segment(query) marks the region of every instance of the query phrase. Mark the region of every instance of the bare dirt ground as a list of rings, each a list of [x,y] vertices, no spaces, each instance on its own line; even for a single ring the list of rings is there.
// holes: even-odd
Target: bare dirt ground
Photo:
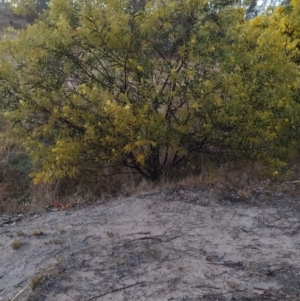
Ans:
[[[242,200],[237,198],[217,199],[208,191],[176,189],[166,194],[160,192],[110,200],[61,211],[51,207],[40,213],[28,216],[0,217],[0,300],[61,301],[124,300],[168,300],[172,301],[217,300],[300,300],[300,207],[296,200],[289,199],[282,195],[270,194],[257,194],[255,198],[250,200]]]

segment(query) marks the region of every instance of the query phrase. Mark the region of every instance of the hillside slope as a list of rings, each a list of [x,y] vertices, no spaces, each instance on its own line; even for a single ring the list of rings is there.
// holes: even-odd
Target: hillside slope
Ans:
[[[9,27],[10,26],[11,26],[16,29],[20,29],[26,25],[26,20],[23,18],[19,16],[13,14],[7,5],[0,4],[0,32]]]

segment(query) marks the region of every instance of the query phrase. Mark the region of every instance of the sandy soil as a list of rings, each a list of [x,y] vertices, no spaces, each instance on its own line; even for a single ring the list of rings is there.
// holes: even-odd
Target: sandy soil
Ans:
[[[256,201],[216,200],[208,191],[176,189],[168,194],[155,193],[107,201],[59,212],[55,208],[27,217],[1,217],[0,222],[0,300],[62,301],[123,300],[177,300],[300,300],[300,213],[292,200],[284,200],[280,197],[270,203],[262,195]],[[16,250],[11,246],[21,246]]]

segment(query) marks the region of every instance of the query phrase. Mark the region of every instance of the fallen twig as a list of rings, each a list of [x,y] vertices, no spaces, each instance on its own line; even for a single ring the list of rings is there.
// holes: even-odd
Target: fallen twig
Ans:
[[[179,235],[172,237],[166,240],[165,242],[170,242],[170,241],[175,239],[181,237],[191,231],[193,228],[191,228],[189,229],[183,233]]]
[[[244,267],[244,264],[241,262],[223,262],[225,263],[217,262],[207,262],[207,264],[218,265],[222,265],[233,268],[240,268]]]
[[[140,240],[156,240],[160,242],[162,242],[164,241],[160,238],[156,236],[152,236],[150,237],[141,237],[134,239],[125,241],[124,245],[125,244],[135,241]]]
[[[152,233],[150,232],[145,232],[141,231],[139,232],[126,234],[119,237],[120,238],[126,237],[127,236],[142,235],[149,235]]]
[[[243,290],[239,290],[229,291],[222,293],[206,294],[201,297],[206,297],[215,296],[229,294],[233,293],[244,292],[245,290],[244,288]]]
[[[282,219],[282,217],[280,217],[276,219],[270,222],[269,223],[270,226],[271,224],[278,221]]]
[[[294,181],[287,181],[284,183],[300,183],[300,180],[296,180]]]
[[[13,297],[10,301],[14,301],[17,300],[18,297],[30,287],[30,285],[28,285],[22,289],[17,295]]]
[[[137,285],[143,284],[146,282],[144,281],[140,282],[139,282],[123,287],[119,288],[109,291],[97,296],[95,296],[87,300],[88,301],[94,300],[104,296],[108,294],[113,293],[130,288]]]
[[[285,269],[283,268],[277,268],[279,269],[269,270],[265,273],[267,274],[265,275],[273,277],[275,274],[275,272]]]

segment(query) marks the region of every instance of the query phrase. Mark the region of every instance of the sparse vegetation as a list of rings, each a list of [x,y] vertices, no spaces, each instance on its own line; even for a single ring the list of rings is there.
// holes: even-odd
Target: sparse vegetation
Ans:
[[[107,231],[106,234],[108,237],[113,237],[114,235],[112,231]]]
[[[52,239],[46,242],[44,242],[45,245],[52,244],[59,245],[63,243],[62,240],[58,239],[59,238],[55,238],[53,239]]]
[[[41,284],[42,281],[44,277],[43,275],[38,275],[40,274],[36,275],[31,278],[30,285],[33,291],[34,290],[35,290],[39,284]]]
[[[60,234],[62,234],[66,233],[66,230],[64,228],[60,228],[59,230]]]
[[[17,236],[25,236],[26,235],[24,231],[20,230],[17,232]]]
[[[39,237],[45,234],[44,233],[44,232],[40,230],[35,230],[32,232],[32,236]]]
[[[225,187],[235,185],[238,196],[246,200],[252,194],[248,188],[237,183],[235,174],[252,174],[247,165],[243,167],[239,162],[250,162],[257,167],[255,182],[267,178],[278,181],[297,179],[299,173],[292,165],[298,164],[299,108],[298,98],[299,92],[299,51],[297,42],[299,2],[292,0],[289,6],[282,6],[250,20],[256,14],[242,0],[235,5],[214,0],[212,5],[196,0],[186,3],[170,0],[163,4],[154,0],[137,4],[126,0],[122,1],[108,0],[105,7],[94,1],[78,2],[53,0],[51,6],[47,7],[48,1],[24,1],[12,1],[14,12],[30,17],[33,25],[24,31],[12,31],[0,40],[0,86],[2,113],[5,117],[1,120],[2,146],[0,153],[0,213],[30,210],[50,204],[57,200],[62,204],[68,204],[68,198],[77,201],[99,199],[104,195],[131,194],[137,190],[155,186],[145,181],[149,180],[169,188],[177,182],[194,183],[214,187],[219,193]],[[231,173],[234,180],[225,178],[220,180],[220,173]],[[33,186],[29,174],[39,183]],[[230,161],[241,169],[230,167]],[[44,16],[43,9],[49,9]]]
[[[12,242],[11,246],[14,251],[15,249],[15,251],[20,249],[23,244],[21,241],[17,240],[13,241],[15,242]]]

